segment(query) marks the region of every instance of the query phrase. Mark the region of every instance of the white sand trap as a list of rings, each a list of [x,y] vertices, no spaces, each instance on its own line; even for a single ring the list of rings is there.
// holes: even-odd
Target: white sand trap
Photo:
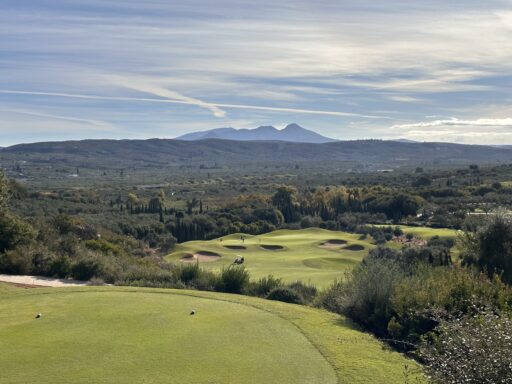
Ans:
[[[341,247],[343,245],[347,244],[347,241],[339,239],[330,239],[332,240],[328,240],[319,245],[319,247],[329,249],[337,249]]]
[[[65,287],[80,286],[84,286],[88,285],[88,282],[75,280],[65,279],[60,279],[37,276],[21,275],[6,275],[0,274],[0,281],[13,284],[17,284],[30,286],[53,287]]]
[[[188,254],[184,255],[181,259],[182,262],[189,263],[198,262],[196,261],[205,262],[211,262],[219,260],[222,257],[218,254],[213,252],[205,251],[200,251],[193,254]]]

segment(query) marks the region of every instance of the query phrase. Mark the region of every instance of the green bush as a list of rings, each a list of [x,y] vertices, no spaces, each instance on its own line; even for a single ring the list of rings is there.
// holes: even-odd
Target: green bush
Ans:
[[[74,279],[81,280],[85,280],[83,281],[89,280],[94,277],[100,277],[100,273],[102,269],[102,265],[100,260],[93,257],[83,258],[77,261],[72,265],[71,270],[71,274]]]
[[[490,308],[478,309],[476,314],[466,315],[447,320],[442,320],[436,330],[437,334],[436,338],[424,340],[418,354],[427,369],[429,375],[434,383],[464,383],[477,384],[512,383],[512,319],[504,313],[500,313]]]
[[[242,266],[231,266],[222,269],[219,282],[217,288],[217,290],[230,293],[236,293],[240,294],[246,289],[248,285],[250,280],[248,271]]]
[[[200,268],[198,263],[192,263],[188,264],[182,264],[177,267],[175,271],[176,278],[181,281],[185,284],[187,284],[198,278],[201,272]]]
[[[199,290],[206,291],[215,291],[217,287],[221,285],[220,281],[220,277],[218,273],[215,273],[204,269],[200,269],[199,275],[194,279],[189,282],[189,287]]]
[[[17,216],[4,212],[0,212],[0,252],[4,252],[16,248],[17,246],[26,245],[35,240],[36,234],[35,230],[26,222]]]
[[[10,250],[0,255],[0,272],[2,273],[16,275],[26,275],[31,273],[33,267],[31,254],[24,252],[24,249],[20,247],[16,249]]]
[[[247,293],[254,296],[265,297],[275,288],[279,287],[284,285],[280,278],[276,278],[272,275],[268,275],[268,276],[261,278],[255,282],[251,282],[247,289]]]
[[[71,271],[71,259],[66,255],[60,255],[52,259],[49,265],[48,270],[48,275],[56,277],[65,278],[70,275]]]
[[[290,284],[288,284],[288,287],[298,293],[302,297],[304,302],[307,303],[312,303],[315,299],[317,297],[318,291],[316,287],[315,286],[306,284],[300,281],[297,281]]]
[[[465,265],[476,265],[480,270],[486,272],[490,278],[495,274],[500,275],[505,283],[512,285],[512,220],[504,214],[497,214],[487,218],[487,222],[475,228],[469,228],[465,235],[461,238],[463,249],[462,255]]]
[[[269,300],[273,300],[296,304],[303,304],[304,300],[302,296],[296,291],[290,288],[286,287],[279,287],[274,289],[265,297]]]

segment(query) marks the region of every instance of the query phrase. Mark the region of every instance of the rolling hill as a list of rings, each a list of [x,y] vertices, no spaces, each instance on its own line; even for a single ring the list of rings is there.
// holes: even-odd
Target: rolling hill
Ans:
[[[284,142],[280,141],[236,141],[213,139],[192,141],[165,139],[150,139],[148,140],[91,140],[35,143],[14,145],[0,150],[0,166],[7,167],[20,162],[27,165],[42,166],[60,166],[90,168],[111,168],[125,169],[129,167],[135,168],[210,165],[225,166],[252,165],[258,167],[267,164],[279,164],[288,163],[342,169],[358,169],[368,171],[390,168],[432,165],[440,166],[455,165],[512,163],[512,149],[487,146],[454,144],[448,143],[407,143],[391,141],[371,140],[344,141],[320,144]]]
[[[185,140],[189,141],[211,139],[218,139],[240,141],[281,141],[307,143],[324,143],[337,141],[333,139],[325,137],[313,131],[305,129],[296,124],[289,124],[284,129],[279,130],[272,126],[263,126],[253,129],[222,128],[190,133],[176,138],[178,140]]]

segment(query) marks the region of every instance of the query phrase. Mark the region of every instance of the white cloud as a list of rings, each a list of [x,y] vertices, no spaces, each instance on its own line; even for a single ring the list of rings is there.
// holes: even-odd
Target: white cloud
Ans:
[[[463,120],[455,118],[449,118],[451,119],[446,119],[423,122],[404,124],[395,125],[390,128],[395,129],[425,128],[431,127],[458,126],[486,127],[512,127],[512,118],[500,118],[496,119],[490,118],[486,118],[471,120]]]
[[[84,123],[100,128],[98,129],[113,128],[112,124],[103,121],[91,119],[87,119],[69,116],[65,116],[52,114],[30,110],[16,109],[8,109],[0,108],[0,113],[5,113],[26,115],[36,117],[41,117],[50,119],[55,120],[62,120],[74,122]]]
[[[167,98],[163,99],[134,97],[114,96],[89,95],[55,92],[26,91],[0,89],[0,94],[12,94],[56,97],[85,99],[94,100],[102,100],[123,101],[140,102],[161,103],[193,105],[198,106],[198,100],[181,95],[171,91],[161,93],[162,95],[166,94],[179,95],[180,100]],[[199,106],[204,107],[212,111],[220,111],[224,112],[215,114],[216,117],[224,117],[226,113],[219,108],[226,108],[252,110],[278,112],[283,112],[344,117],[358,117],[376,119],[389,119],[385,116],[373,115],[368,115],[346,112],[293,108],[275,107],[252,105],[220,103],[206,103],[202,102]],[[160,89],[156,87],[159,93]],[[150,87],[146,89],[154,89]]]
[[[104,78],[110,82],[116,85],[161,97],[172,100],[180,101],[189,105],[194,105],[209,110],[216,117],[224,117],[227,113],[214,104],[205,102],[201,100],[183,95],[180,93],[151,83],[151,78],[124,77],[115,75],[109,75]]]
[[[512,141],[512,118],[483,118],[468,120],[452,118],[395,125],[391,127],[392,133],[389,137],[392,138],[401,137],[421,141],[431,141],[454,142],[473,144],[493,145],[502,144],[510,144]]]

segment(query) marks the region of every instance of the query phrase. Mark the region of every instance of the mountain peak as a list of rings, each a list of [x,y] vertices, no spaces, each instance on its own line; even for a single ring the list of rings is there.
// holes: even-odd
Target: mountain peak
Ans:
[[[279,130],[272,126],[263,126],[253,129],[244,129],[224,128],[214,129],[206,131],[190,133],[176,138],[182,140],[201,140],[214,138],[219,139],[241,141],[280,141],[310,143],[324,143],[331,142],[336,140],[325,137],[313,131],[304,128],[295,123],[290,123],[284,129]]]
[[[288,124],[283,130],[287,130],[291,131],[296,130],[305,130],[304,128],[299,125],[295,123],[290,123],[292,124]]]

